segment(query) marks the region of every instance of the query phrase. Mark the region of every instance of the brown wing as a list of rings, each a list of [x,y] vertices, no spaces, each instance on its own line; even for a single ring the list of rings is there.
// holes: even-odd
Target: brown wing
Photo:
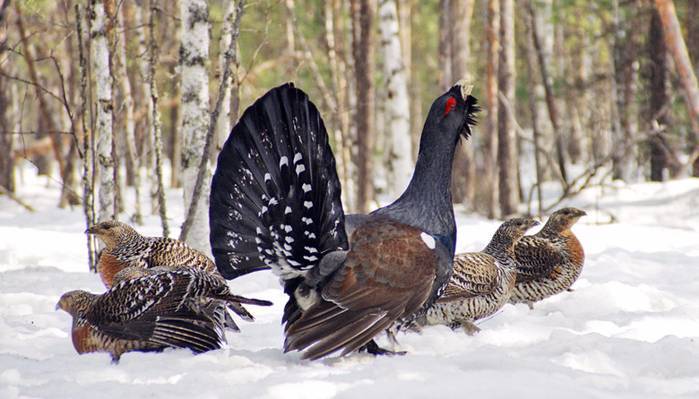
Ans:
[[[166,238],[155,238],[152,242],[152,251],[148,261],[148,267],[167,266],[182,266],[195,267],[211,273],[216,272],[216,266],[212,260],[202,253],[188,246],[182,241]]]
[[[517,263],[517,282],[523,282],[530,281],[545,277],[554,271],[555,267],[561,264],[565,261],[564,257],[560,250],[553,245],[549,240],[535,236],[526,236],[519,240],[515,248],[515,256]]]
[[[285,351],[307,349],[304,358],[316,359],[341,349],[343,355],[359,348],[368,342],[378,333],[388,327],[399,318],[413,314],[427,301],[432,291],[439,259],[435,250],[427,246],[421,237],[422,232],[418,229],[392,221],[382,220],[363,224],[352,235],[352,246],[343,265],[332,277],[322,291],[323,301],[307,310],[300,319],[289,326],[285,343]]]
[[[438,300],[439,303],[448,302],[486,294],[492,291],[497,283],[497,272],[496,261],[492,256],[479,252],[474,253],[464,253],[456,255],[454,259],[454,266],[451,278],[443,294]]]
[[[90,325],[100,333],[117,339],[142,341],[146,343],[175,347],[186,347],[196,352],[200,352],[219,348],[224,339],[221,321],[183,305],[193,278],[185,273],[158,273],[158,274],[121,282],[97,299],[85,318]]]

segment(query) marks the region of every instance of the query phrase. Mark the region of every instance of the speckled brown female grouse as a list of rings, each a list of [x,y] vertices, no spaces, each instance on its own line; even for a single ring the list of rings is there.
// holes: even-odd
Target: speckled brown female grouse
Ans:
[[[585,257],[583,247],[570,228],[586,213],[582,210],[569,207],[554,212],[541,230],[532,236],[525,236],[517,244],[515,253],[517,264],[517,279],[510,302],[515,303],[527,303],[531,309],[533,303],[562,292],[568,290],[581,274]]]
[[[144,237],[129,225],[116,221],[105,221],[91,227],[86,232],[90,234],[94,234],[106,244],[99,257],[97,269],[103,282],[107,288],[112,287],[114,276],[123,269],[129,267],[151,268],[160,266],[175,267],[196,267],[212,274],[219,275],[214,262],[204,254],[190,247],[183,242],[175,239],[159,237]]]
[[[245,298],[231,294],[224,281],[200,270],[183,268],[176,270],[147,272],[147,276],[122,280],[101,296],[80,290],[67,292],[60,299],[56,307],[69,313],[73,318],[71,336],[77,353],[106,352],[111,354],[113,361],[117,361],[123,353],[131,351],[158,351],[168,348],[187,348],[197,353],[219,348],[225,341],[224,329],[229,318],[226,311],[226,305],[236,312],[243,304],[272,305],[267,301]]]
[[[418,325],[447,325],[454,329],[462,327],[469,335],[480,330],[473,322],[493,314],[505,304],[509,298],[515,283],[515,271],[514,248],[516,243],[528,229],[539,223],[529,218],[514,218],[507,221],[500,226],[489,243],[483,251],[479,252],[457,254],[454,259],[454,267],[452,276],[444,293],[422,318],[418,319]]]

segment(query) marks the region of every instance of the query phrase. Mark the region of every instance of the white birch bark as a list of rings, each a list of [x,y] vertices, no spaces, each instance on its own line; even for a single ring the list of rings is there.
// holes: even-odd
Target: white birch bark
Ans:
[[[209,56],[209,39],[208,6],[206,0],[180,0],[180,10],[182,33],[181,39],[180,62],[182,77],[182,135],[183,139],[182,158],[185,214],[191,201],[197,173],[203,152],[209,121],[209,103],[208,76],[205,63]],[[188,244],[210,255],[208,216],[209,194],[210,190],[209,185],[204,185],[190,232],[187,238]],[[207,170],[207,181],[210,177],[210,170]]]
[[[399,32],[397,9],[395,0],[382,0],[379,7],[379,27],[381,38],[381,49],[383,56],[383,69],[386,82],[385,117],[385,131],[388,137],[386,150],[389,151],[389,163],[387,191],[393,197],[399,195],[407,186],[410,180],[413,168],[412,155],[412,145],[410,133],[410,110],[406,78],[405,66],[403,60]]]
[[[216,143],[222,147],[226,140],[230,132],[231,126],[231,118],[230,114],[231,106],[231,95],[233,87],[233,80],[237,78],[237,62],[230,66],[233,69],[225,88],[220,114],[217,121],[216,134],[217,139]],[[236,16],[236,2],[231,0],[226,7],[221,38],[219,47],[220,51],[219,58],[219,72],[223,80],[223,73],[226,61],[225,56],[232,41],[234,20]]]
[[[106,18],[104,2],[93,0],[91,17],[92,66],[95,76],[95,82],[97,101],[96,120],[97,148],[97,165],[99,178],[98,195],[99,208],[98,213],[98,221],[116,218],[115,202],[114,161],[112,155],[112,125],[113,117],[112,94],[112,80],[110,68],[108,43],[106,35]]]

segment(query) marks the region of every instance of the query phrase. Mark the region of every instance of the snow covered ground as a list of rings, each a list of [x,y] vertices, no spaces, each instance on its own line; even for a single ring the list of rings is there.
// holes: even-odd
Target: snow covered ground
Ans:
[[[82,210],[56,210],[58,192],[54,180],[34,177],[26,170],[18,195],[37,208],[37,213],[29,213],[5,197],[0,197],[0,398],[163,397],[233,398],[419,398],[423,397],[538,398],[633,398],[699,398],[699,180],[688,179],[662,184],[645,184],[588,190],[570,204],[585,208],[589,214],[574,228],[587,252],[586,266],[573,291],[544,301],[531,310],[523,305],[507,305],[499,314],[479,324],[483,331],[473,338],[442,327],[427,328],[422,335],[399,335],[402,348],[410,352],[406,356],[393,358],[359,355],[316,362],[300,361],[298,355],[281,353],[282,334],[279,322],[284,299],[273,276],[260,272],[229,283],[237,293],[274,300],[275,307],[253,309],[258,322],[241,324],[242,334],[229,334],[229,348],[196,356],[186,351],[169,351],[159,354],[126,353],[118,365],[111,365],[108,354],[76,355],[69,338],[70,316],[53,308],[60,294],[71,289],[103,290],[98,277],[87,272]],[[487,242],[498,223],[466,215],[459,217],[458,250],[478,250]],[[141,231],[152,236],[159,233],[158,218],[148,217]],[[172,225],[181,222],[182,209],[171,205]],[[179,203],[179,193],[171,192],[171,204]],[[609,224],[611,214],[619,222]]]

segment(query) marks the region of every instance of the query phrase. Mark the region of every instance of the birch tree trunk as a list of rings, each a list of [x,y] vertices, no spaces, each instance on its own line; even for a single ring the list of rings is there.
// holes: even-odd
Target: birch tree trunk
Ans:
[[[374,125],[374,94],[373,73],[374,69],[373,38],[374,16],[376,3],[372,0],[351,0],[351,6],[353,37],[352,44],[356,78],[356,99],[357,103],[356,112],[357,140],[357,195],[356,204],[358,212],[366,213],[369,209],[369,203],[373,197],[372,176],[372,149]]]
[[[413,168],[412,155],[412,147],[410,137],[410,111],[405,69],[400,41],[397,9],[395,0],[381,0],[379,7],[379,27],[381,38],[381,49],[384,61],[383,66],[386,83],[385,120],[385,132],[388,136],[387,145],[389,167],[387,188],[391,197],[397,197],[407,187],[411,177]]]
[[[466,79],[471,81],[473,77],[468,64],[470,52],[469,40],[471,36],[471,22],[475,2],[471,0],[450,0],[450,11],[451,19],[450,24],[451,30],[451,62],[452,84],[459,79]],[[454,162],[454,173],[452,173],[452,191],[455,203],[462,203],[472,208],[475,201],[475,180],[476,168],[473,145],[461,142],[456,151]]]
[[[105,2],[100,0],[91,0],[91,28],[92,70],[95,76],[96,95],[97,99],[96,124],[97,146],[96,144],[97,165],[99,181],[98,196],[99,207],[98,212],[98,221],[102,221],[116,218],[117,212],[115,198],[114,161],[112,154],[113,141],[112,137],[113,117],[112,92],[112,78],[107,35]]]
[[[182,133],[183,139],[182,158],[185,213],[187,213],[191,204],[196,177],[204,148],[209,124],[209,82],[205,63],[209,56],[209,39],[208,6],[206,0],[180,0],[181,24],[182,30],[180,56],[180,62],[182,78]],[[204,184],[192,224],[191,231],[187,238],[187,243],[206,254],[210,254],[208,215],[210,185]],[[210,164],[206,162],[206,180],[210,178]]]
[[[232,72],[225,85],[220,114],[217,121],[216,132],[216,143],[218,147],[222,147],[229,135],[231,128],[231,94],[233,87],[233,81],[237,81],[237,61],[235,65],[231,65]],[[236,2],[232,0],[228,2],[225,12],[221,37],[219,44],[219,74],[223,80],[223,72],[226,62],[225,54],[228,50],[232,41],[234,20],[236,16]]]
[[[155,71],[159,56],[159,49],[155,35],[155,15],[159,9],[157,4],[157,0],[150,0],[149,30],[150,38],[148,45],[149,58],[148,56],[146,81],[148,82],[149,104],[149,109],[152,113],[150,117],[151,124],[150,128],[153,145],[153,153],[155,172],[155,182],[158,212],[160,216],[163,236],[167,238],[169,235],[169,227],[167,217],[167,211],[162,164],[162,149],[161,126],[160,115],[158,105],[158,91],[156,81]]]
[[[496,161],[498,142],[498,85],[497,81],[499,58],[500,4],[500,0],[488,0],[487,13],[487,26],[486,30],[487,44],[486,90],[486,104],[487,114],[483,153],[484,162],[483,187],[483,204],[486,215],[490,218],[496,217],[497,187]]]
[[[517,135],[512,121],[515,103],[515,57],[514,0],[501,0],[500,17],[501,17],[500,34],[501,47],[498,68],[498,78],[499,94],[507,101],[506,105],[501,100],[498,110],[498,145],[499,195],[500,211],[503,216],[515,214],[519,203],[518,171]]]

